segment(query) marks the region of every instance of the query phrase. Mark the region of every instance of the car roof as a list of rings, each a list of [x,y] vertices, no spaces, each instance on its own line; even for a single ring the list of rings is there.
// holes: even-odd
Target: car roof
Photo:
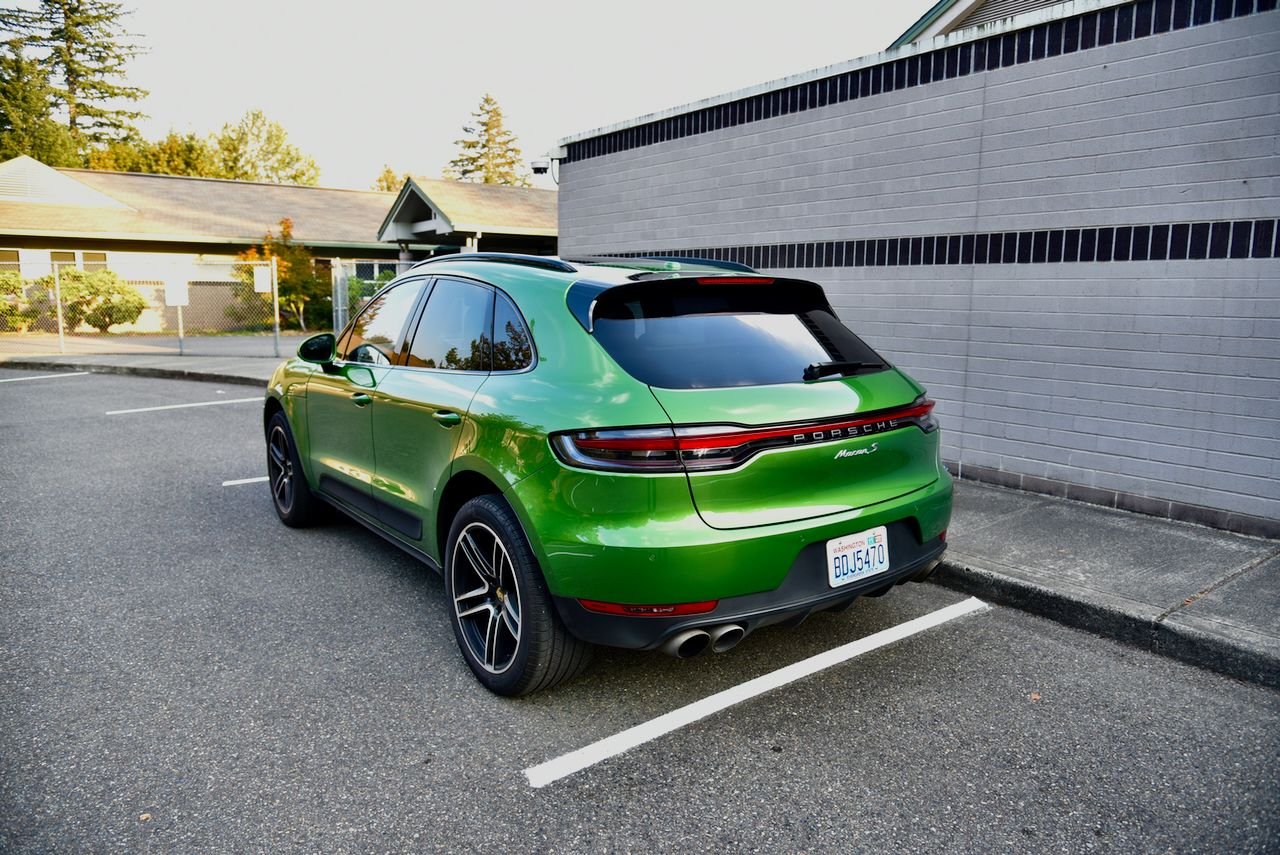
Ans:
[[[744,265],[722,261],[660,257],[634,257],[630,258],[590,257],[567,259],[551,256],[534,256],[504,253],[457,253],[437,257],[415,264],[410,270],[415,273],[461,272],[499,284],[513,284],[539,281],[564,286],[585,279],[607,285],[618,285],[650,278],[678,277],[683,275],[754,274],[755,270]]]

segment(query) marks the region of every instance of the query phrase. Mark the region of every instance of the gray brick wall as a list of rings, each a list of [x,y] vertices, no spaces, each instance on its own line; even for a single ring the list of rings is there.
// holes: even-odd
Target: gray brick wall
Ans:
[[[564,165],[560,173],[560,243],[562,255],[985,231],[1280,217],[1280,12],[1269,12],[918,87]],[[1280,515],[1280,260],[1238,260],[814,269],[798,274],[822,282],[847,323],[930,388],[941,404],[949,460],[1270,518]]]

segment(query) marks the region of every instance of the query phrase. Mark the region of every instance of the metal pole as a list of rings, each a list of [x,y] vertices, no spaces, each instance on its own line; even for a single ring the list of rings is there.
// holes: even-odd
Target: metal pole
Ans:
[[[178,337],[179,355],[184,356],[184,336],[183,313],[183,308],[180,303],[177,307]]]
[[[332,326],[335,333],[341,330],[345,324],[345,319],[342,314],[342,310],[345,305],[345,300],[340,301],[340,296],[341,258],[336,257],[331,260],[331,282]]]
[[[60,286],[60,264],[54,261],[53,268],[55,291],[55,301],[60,353],[65,354],[66,352],[64,332],[64,324],[62,302]]]
[[[277,257],[271,256],[271,273],[273,304],[273,312],[274,352],[275,357],[280,358],[280,311],[278,285],[278,272]]]

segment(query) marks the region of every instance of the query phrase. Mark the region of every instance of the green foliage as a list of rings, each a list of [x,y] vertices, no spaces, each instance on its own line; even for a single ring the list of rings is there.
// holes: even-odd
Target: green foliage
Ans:
[[[385,166],[374,182],[371,189],[386,192],[398,192],[405,183],[411,176],[409,172],[396,173],[389,164]]]
[[[0,271],[0,328],[8,329],[16,326],[25,305],[24,282],[19,273],[11,271]]]
[[[212,177],[218,175],[218,160],[214,149],[209,141],[193,133],[183,135],[171,130],[163,139],[153,142],[135,138],[111,142],[103,148],[89,152],[88,165],[91,169],[126,172]]]
[[[58,167],[82,165],[78,144],[71,131],[53,118],[54,93],[49,83],[48,74],[36,61],[24,55],[21,40],[11,39],[0,52],[0,162],[25,154],[51,166]]]
[[[282,326],[293,326],[305,332],[309,329],[322,328],[331,320],[331,307],[326,299],[332,295],[330,281],[316,273],[311,255],[304,246],[294,243],[292,234],[293,224],[288,217],[280,221],[280,235],[278,239],[270,230],[266,233],[261,247],[252,247],[238,257],[243,261],[254,262],[276,259]],[[271,295],[252,292],[252,270],[247,265],[237,277],[247,286],[247,290],[236,289],[235,298],[242,302],[254,300],[263,301],[270,307]]]
[[[456,141],[458,153],[445,169],[444,177],[468,182],[528,187],[530,183],[523,167],[523,158],[514,135],[505,128],[502,111],[495,99],[486,93],[473,117],[474,123],[464,128],[465,137]]]
[[[23,45],[40,51],[40,64],[48,74],[53,101],[66,111],[68,128],[76,139],[91,143],[103,143],[135,135],[133,124],[143,113],[114,106],[123,101],[136,101],[146,97],[147,91],[123,83],[126,64],[142,51],[120,22],[128,12],[122,4],[105,0],[41,0],[38,12],[15,8],[0,8],[0,26],[18,35]]]
[[[146,301],[136,289],[123,281],[115,272],[107,270],[84,271],[76,268],[67,267],[60,270],[58,276],[63,308],[63,320],[66,330],[72,331],[84,323],[106,333],[112,325],[133,323],[147,307]],[[35,281],[38,297],[31,303],[42,314],[53,315],[54,309],[49,303],[47,295],[55,289],[54,275],[50,274]]]
[[[395,277],[396,273],[391,270],[383,270],[375,279],[369,280],[353,277],[347,278],[347,292],[348,316],[352,316],[360,310],[366,302],[388,282]]]
[[[287,132],[279,123],[272,121],[260,110],[250,110],[237,124],[227,124],[211,140],[217,160],[218,177],[239,180],[315,186],[319,179],[319,169],[314,160],[289,143]]]

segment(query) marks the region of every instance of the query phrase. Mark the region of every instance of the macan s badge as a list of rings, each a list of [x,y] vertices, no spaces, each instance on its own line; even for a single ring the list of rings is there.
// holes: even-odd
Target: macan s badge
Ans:
[[[878,449],[878,443],[873,443],[866,448],[854,449],[840,449],[833,458],[837,460],[852,457],[869,455],[875,453]]]

